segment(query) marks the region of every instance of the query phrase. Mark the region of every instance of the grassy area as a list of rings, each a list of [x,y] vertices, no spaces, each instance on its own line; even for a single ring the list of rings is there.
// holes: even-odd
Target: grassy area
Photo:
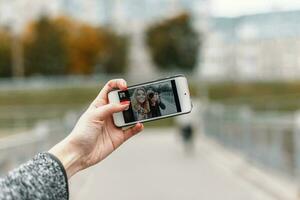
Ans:
[[[262,111],[267,110],[292,111],[300,110],[300,82],[287,82],[283,83],[277,82],[271,83],[224,83],[212,84],[208,86],[208,95],[210,100],[230,105],[250,105],[253,109]]]
[[[69,111],[79,110],[86,106],[90,102],[94,99],[97,94],[99,89],[95,86],[96,87],[68,87],[45,89],[38,89],[12,90],[8,90],[0,93],[0,125],[1,133],[3,133],[5,129],[10,130],[21,128],[29,128],[33,126],[37,121],[41,120],[62,118]]]
[[[20,105],[24,106],[39,105],[45,105],[43,106],[52,105],[57,105],[80,104],[85,104],[89,102],[95,98],[97,94],[99,89],[100,88],[94,87],[81,87],[67,88],[39,89],[29,90],[23,91],[19,90],[15,91],[7,91],[0,93],[0,106],[9,106]]]
[[[96,96],[102,86],[96,85],[82,86],[64,87],[45,89],[8,90],[0,92],[0,127],[5,128],[22,126],[22,123],[31,126],[38,120],[43,119],[50,119],[62,117],[69,111],[78,111],[84,109]],[[281,83],[277,82],[271,83],[228,83],[206,84],[207,93],[210,100],[229,105],[248,105],[257,110],[263,111],[267,110],[294,111],[300,109],[300,82]],[[174,125],[174,118],[171,118],[152,122],[145,123],[145,127],[170,126]],[[190,88],[193,98],[199,94],[204,94],[202,86],[190,81]]]

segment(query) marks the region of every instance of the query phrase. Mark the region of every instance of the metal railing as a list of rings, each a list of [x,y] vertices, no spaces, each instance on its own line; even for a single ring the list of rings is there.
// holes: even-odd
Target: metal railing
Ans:
[[[37,123],[31,130],[26,132],[8,136],[0,138],[0,176],[8,172],[8,171],[32,158],[36,153],[46,151],[55,144],[67,135],[71,130],[77,118],[76,114],[68,113],[63,120],[53,120],[41,121]]]
[[[205,106],[205,110],[202,114],[205,133],[213,138],[227,147],[238,151],[243,154],[249,161],[253,161],[274,169],[281,173],[290,177],[299,177],[300,167],[300,114],[286,114],[274,112],[257,113],[246,107],[228,106],[217,104]]]

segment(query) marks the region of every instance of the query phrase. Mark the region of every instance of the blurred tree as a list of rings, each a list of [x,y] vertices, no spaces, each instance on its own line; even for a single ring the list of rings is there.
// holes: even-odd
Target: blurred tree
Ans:
[[[64,34],[63,39],[68,56],[67,73],[74,74],[91,74],[93,71],[96,64],[98,55],[102,45],[97,28],[87,24],[78,22],[65,17],[60,17],[54,20],[54,24],[59,27],[60,30],[63,30]]]
[[[11,77],[12,75],[12,38],[9,32],[4,30],[0,30],[0,77]]]
[[[109,73],[122,73],[126,71],[128,64],[128,38],[125,36],[119,35],[113,31],[108,29],[99,29],[100,36],[101,40],[103,43],[103,45],[99,54],[98,61],[98,63],[100,67],[104,72]]]
[[[118,34],[108,28],[104,27],[96,27],[83,23],[77,22],[73,20],[63,17],[61,17],[57,19],[56,18],[55,23],[66,33],[64,39],[69,57],[69,60],[67,69],[68,73],[75,74],[90,74],[94,72],[117,73],[121,73],[125,71],[127,66],[127,37]]]
[[[63,32],[49,19],[46,17],[41,17],[38,21],[30,25],[26,33],[24,41],[24,53],[25,71],[26,75],[38,74],[49,75],[56,75],[65,73],[65,69],[67,62],[67,55],[62,36],[63,36]]]
[[[40,73],[49,75],[66,73],[69,74],[90,74],[95,72],[118,73],[124,72],[126,70],[127,62],[127,37],[116,34],[114,31],[107,28],[97,27],[68,18],[63,16],[51,20],[44,17],[39,20],[39,21],[28,26],[24,39],[25,47],[25,56],[27,73],[28,75]]]
[[[198,53],[201,42],[200,41],[199,35],[193,28],[191,24],[191,20],[189,14],[183,13],[171,19],[166,20],[160,23],[155,24],[149,27],[146,33],[146,41],[149,47],[151,56],[153,60],[161,69],[166,70],[171,69],[192,70],[196,65],[198,57]]]

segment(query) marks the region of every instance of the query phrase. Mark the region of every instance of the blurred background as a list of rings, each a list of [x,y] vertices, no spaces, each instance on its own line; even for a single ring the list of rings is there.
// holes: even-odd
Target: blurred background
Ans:
[[[50,1],[34,0],[0,0],[0,174],[4,175],[10,170],[29,159],[38,152],[47,150],[69,133],[81,114],[109,79],[122,77],[126,79],[129,85],[178,74],[186,74],[195,106],[190,115],[146,123],[145,131],[124,145],[99,165],[83,171],[70,180],[71,200],[86,199],[230,199],[300,199],[300,25],[300,1],[260,0],[245,1],[223,0],[54,0]]]

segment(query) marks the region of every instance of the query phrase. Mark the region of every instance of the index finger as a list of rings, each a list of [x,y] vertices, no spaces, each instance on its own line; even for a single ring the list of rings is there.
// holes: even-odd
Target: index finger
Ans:
[[[107,96],[109,92],[115,89],[117,89],[126,90],[127,88],[127,84],[125,80],[123,79],[113,79],[109,81],[108,81],[102,89],[98,95],[96,99],[100,100],[101,99],[106,100],[104,101],[108,102],[108,98]]]

